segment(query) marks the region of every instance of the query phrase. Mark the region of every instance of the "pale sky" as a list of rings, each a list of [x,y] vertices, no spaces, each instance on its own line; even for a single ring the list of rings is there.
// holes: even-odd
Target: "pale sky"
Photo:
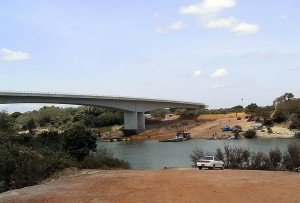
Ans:
[[[0,91],[32,91],[108,95],[155,98],[205,103],[210,108],[228,108],[242,104],[242,97],[244,106],[254,102],[260,106],[271,105],[273,100],[286,92],[291,92],[298,98],[300,93],[299,77],[300,73],[300,0],[175,0],[98,0],[0,0]],[[22,111],[41,107],[36,104],[0,105],[1,108],[11,111]]]

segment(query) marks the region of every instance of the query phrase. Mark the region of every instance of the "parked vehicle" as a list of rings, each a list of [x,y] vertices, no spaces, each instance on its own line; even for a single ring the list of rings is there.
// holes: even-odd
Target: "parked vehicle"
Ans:
[[[227,125],[221,129],[223,130],[221,131],[232,131],[233,129],[233,128]]]
[[[203,167],[204,168],[212,169],[219,168],[223,170],[225,166],[225,163],[217,158],[218,157],[212,156],[205,156],[203,157],[197,161],[197,166],[199,169],[200,171]]]

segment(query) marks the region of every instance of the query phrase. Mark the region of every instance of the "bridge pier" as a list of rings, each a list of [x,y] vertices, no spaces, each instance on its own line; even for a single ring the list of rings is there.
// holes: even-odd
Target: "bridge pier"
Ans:
[[[145,129],[145,121],[144,112],[124,112],[124,130],[137,131],[141,131]]]
[[[137,112],[137,129],[140,130],[145,130],[145,119],[144,112]]]

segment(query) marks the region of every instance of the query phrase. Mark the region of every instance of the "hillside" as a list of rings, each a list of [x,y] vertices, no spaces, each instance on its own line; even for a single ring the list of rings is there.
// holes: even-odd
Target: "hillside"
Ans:
[[[161,139],[174,137],[177,131],[181,131],[190,132],[193,139],[194,138],[201,138],[206,139],[212,137],[213,134],[219,138],[225,139],[232,135],[232,132],[223,132],[222,128],[227,125],[233,127],[237,125],[242,126],[242,131],[246,131],[253,128],[253,121],[249,122],[247,120],[244,113],[238,113],[237,116],[241,117],[241,120],[237,120],[235,112],[230,114],[213,114],[193,115],[183,116],[175,115],[170,118],[161,120],[146,120],[146,130],[138,135],[132,136],[132,139]],[[263,138],[288,138],[294,136],[295,132],[288,129],[286,124],[277,124],[271,127],[273,133],[268,133],[266,127],[256,131],[258,137]]]

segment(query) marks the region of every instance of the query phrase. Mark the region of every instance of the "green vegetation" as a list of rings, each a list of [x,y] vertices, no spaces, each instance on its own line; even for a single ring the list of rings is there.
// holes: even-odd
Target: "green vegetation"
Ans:
[[[32,131],[36,128],[45,127],[45,128],[58,129],[63,131],[69,128],[74,123],[79,123],[83,124],[86,128],[98,128],[110,126],[118,124],[123,124],[123,115],[121,112],[114,110],[102,108],[93,107],[81,106],[77,108],[61,108],[52,106],[50,107],[44,107],[37,111],[28,112],[21,114],[17,114],[15,113],[9,116],[14,118],[16,127],[20,129]]]
[[[226,145],[224,146],[223,150],[218,147],[215,153],[211,153],[207,152],[206,154],[210,155],[214,155],[225,162],[226,168],[234,169],[267,170],[286,170],[293,171],[300,163],[300,145],[292,142],[293,143],[288,144],[287,149],[282,153],[277,146],[276,148],[270,150],[269,155],[262,152],[253,152],[246,148],[238,147],[233,147]],[[200,148],[195,148],[190,155],[190,159],[192,162],[194,167],[196,166],[196,162],[204,155],[203,150],[199,149]]]
[[[247,130],[247,131],[243,133],[243,136],[246,138],[255,138],[256,136],[256,131],[254,130]]]
[[[276,123],[281,124],[290,124],[287,126],[291,129],[293,129],[300,130],[300,99],[296,99],[292,93],[285,93],[285,94],[275,99],[272,106],[260,107],[253,103],[249,105],[245,108],[245,113],[249,115],[249,119],[252,120],[262,122],[264,126],[265,125],[268,126],[268,133],[272,133],[272,129],[269,127]],[[297,133],[296,135],[298,135],[294,137],[300,137]]]
[[[49,177],[55,173],[66,168],[75,167],[80,169],[85,168],[121,168],[126,169],[130,168],[130,163],[114,158],[112,153],[103,148],[97,149],[96,138],[92,134],[88,127],[106,125],[120,123],[122,119],[116,115],[112,116],[112,111],[102,109],[85,107],[61,109],[54,107],[44,107],[38,111],[35,111],[22,114],[20,113],[14,113],[10,115],[4,111],[0,112],[0,192],[32,185],[36,184]],[[43,132],[39,134],[34,132],[37,127],[48,127],[53,130]],[[21,134],[17,133],[20,129],[26,129],[30,132]],[[93,119],[97,120],[98,124],[94,123]]]

